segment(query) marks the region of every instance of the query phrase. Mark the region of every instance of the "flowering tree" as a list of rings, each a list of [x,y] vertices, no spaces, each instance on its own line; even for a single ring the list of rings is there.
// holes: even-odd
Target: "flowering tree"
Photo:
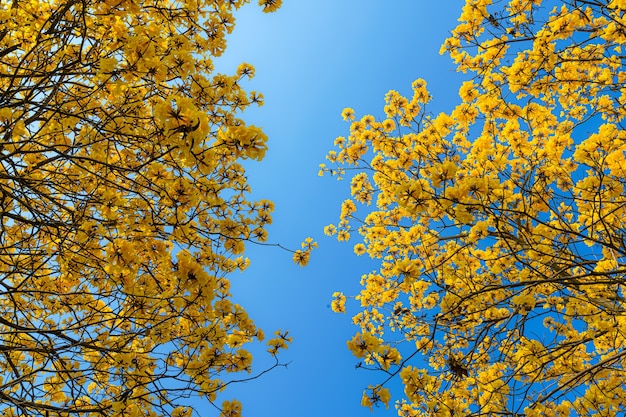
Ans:
[[[214,74],[212,59],[222,54],[226,46],[225,36],[233,30],[233,12],[248,0],[185,1],[79,0],[25,1],[0,2],[0,410],[4,416],[189,416],[193,411],[184,400],[195,393],[214,403],[219,392],[238,378],[250,378],[252,356],[242,346],[263,336],[242,307],[230,301],[228,273],[246,268],[244,241],[264,242],[273,206],[270,201],[248,201],[249,190],[241,159],[261,160],[266,150],[266,137],[258,127],[246,125],[238,116],[247,106],[263,103],[261,94],[244,92],[240,83],[254,74],[252,66],[243,63],[234,75]],[[291,340],[284,332],[267,341],[273,356]],[[224,416],[239,415],[240,403],[228,400],[219,408]],[[259,0],[266,13],[278,9],[281,0]],[[310,242],[298,254],[306,259]]]
[[[356,297],[361,307],[353,320],[360,330],[347,345],[364,366],[383,373],[363,395],[364,406],[390,402],[389,381],[400,380],[405,394],[396,403],[399,416],[617,416],[626,413],[626,301],[624,297],[626,263],[626,131],[624,125],[626,95],[622,48],[626,41],[625,2],[619,1],[466,0],[457,28],[441,47],[470,78],[459,87],[460,103],[451,112],[431,115],[426,108],[431,98],[422,79],[413,83],[413,94],[405,97],[395,91],[388,92],[382,120],[369,115],[356,119],[352,109],[344,110],[344,119],[351,121],[349,137],[339,137],[321,172],[342,177],[351,172],[351,198],[343,202],[339,224],[327,226],[326,232],[346,241],[354,228],[362,237],[354,252],[380,260],[380,269],[362,276],[362,291]],[[345,312],[346,296],[338,292],[333,303],[334,311]]]

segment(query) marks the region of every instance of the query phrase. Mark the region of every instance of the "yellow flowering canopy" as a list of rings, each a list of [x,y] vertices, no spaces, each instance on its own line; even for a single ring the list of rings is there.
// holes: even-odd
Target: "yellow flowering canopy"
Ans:
[[[237,416],[241,407],[236,400],[215,404],[217,394],[241,372],[250,379],[252,355],[241,346],[264,336],[241,307],[230,300],[228,273],[246,268],[244,241],[266,241],[265,226],[271,222],[272,202],[247,200],[249,189],[241,159],[261,160],[266,150],[266,136],[258,127],[246,125],[238,116],[247,106],[263,103],[261,94],[245,92],[240,84],[255,73],[251,66],[243,63],[233,75],[213,73],[213,58],[223,54],[227,36],[234,28],[233,12],[248,0],[155,0],[138,2],[130,0],[14,0],[0,3],[0,388],[0,411],[3,416],[191,416],[187,399],[192,393],[203,396],[226,416]],[[290,339],[281,331],[268,342],[272,355],[286,347]],[[280,0],[258,1],[267,13],[280,7]]]
[[[626,113],[626,90],[622,48],[626,40],[626,2],[618,1],[466,0],[457,26],[442,48],[469,77],[459,88],[460,102],[450,113],[430,114],[427,107],[431,99],[424,80],[415,81],[409,97],[392,90],[387,94],[383,118],[359,117],[349,108],[342,115],[351,123],[348,137],[339,137],[320,171],[342,177],[351,172],[351,197],[342,204],[339,222],[325,229],[345,241],[355,229],[363,240],[355,245],[355,253],[380,260],[380,268],[361,278],[360,309],[352,319],[360,329],[347,346],[369,368],[381,370],[382,375],[363,395],[364,406],[390,402],[389,385],[398,380],[404,388],[396,403],[399,416],[622,416],[626,411],[626,360],[626,131],[622,123]],[[337,312],[351,310],[345,295],[337,291],[331,307]]]

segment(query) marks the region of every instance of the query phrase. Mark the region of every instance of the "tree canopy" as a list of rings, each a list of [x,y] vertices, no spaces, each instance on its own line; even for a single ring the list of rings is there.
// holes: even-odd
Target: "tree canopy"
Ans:
[[[625,368],[626,350],[626,190],[626,93],[623,46],[626,41],[626,3],[619,1],[466,0],[458,24],[442,47],[468,79],[459,88],[460,103],[447,113],[429,113],[430,96],[424,80],[416,80],[408,97],[391,90],[385,98],[384,115],[357,117],[349,107],[342,115],[351,123],[349,135],[338,137],[320,172],[349,178],[351,197],[343,202],[339,222],[326,228],[326,233],[346,242],[355,229],[361,237],[354,253],[379,260],[379,269],[362,275],[355,323],[360,329],[347,344],[364,368],[380,370],[379,376],[364,393],[362,405],[390,404],[392,383],[399,381],[405,393],[394,393],[399,416],[619,416],[626,412]],[[332,306],[337,313],[346,311],[347,296],[337,291]]]
[[[265,242],[273,208],[272,201],[249,201],[249,187],[241,160],[261,160],[266,150],[266,136],[258,127],[245,125],[240,111],[263,100],[261,94],[243,91],[242,81],[253,76],[253,66],[243,63],[232,76],[214,72],[213,59],[226,50],[225,36],[234,29],[233,12],[248,0],[181,1],[83,0],[20,1],[0,2],[0,411],[5,416],[190,416],[192,411],[187,400],[192,393],[202,395],[226,416],[238,416],[241,406],[236,400],[217,404],[217,394],[236,379],[250,378],[252,358],[244,344],[264,337],[243,308],[230,300],[228,273],[246,268],[245,241]],[[291,339],[281,331],[267,341],[269,353],[276,355]],[[281,0],[259,0],[266,13],[279,8]],[[311,241],[298,254],[306,259]]]

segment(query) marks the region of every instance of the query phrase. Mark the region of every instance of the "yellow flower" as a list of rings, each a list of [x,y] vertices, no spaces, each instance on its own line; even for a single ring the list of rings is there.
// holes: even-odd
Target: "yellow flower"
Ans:
[[[362,123],[366,126],[372,126],[375,122],[375,118],[371,115],[365,115],[361,120]]]
[[[459,90],[459,95],[464,101],[468,102],[473,100],[478,96],[478,92],[475,87],[474,83],[471,81],[465,81],[462,85]]]
[[[366,253],[366,248],[364,244],[360,243],[359,243],[354,246],[354,251],[356,255],[360,256]]]
[[[349,349],[353,354],[355,356],[359,358],[363,358],[375,352],[379,347],[382,341],[380,340],[370,333],[363,332],[365,333],[356,333],[352,340],[348,341],[347,345]]]
[[[342,116],[344,121],[353,121],[355,116],[355,113],[353,109],[351,108],[344,108],[342,112]]]
[[[334,298],[331,303],[331,308],[333,312],[338,313],[345,313],[345,307],[346,297],[340,292],[334,292],[333,295]]]
[[[310,257],[310,251],[308,251],[296,250],[293,255],[293,262],[298,265],[302,267],[307,265],[309,261]]]
[[[240,78],[245,76],[249,78],[255,77],[254,76],[255,70],[253,66],[249,64],[245,63],[241,63],[243,64],[240,64],[237,70],[237,74]]]
[[[319,164],[319,168],[320,168],[318,172],[318,176],[323,176],[325,171],[327,170],[326,165],[324,163],[320,163],[322,164]]]
[[[387,119],[382,122],[382,123],[383,130],[386,132],[390,132],[394,130],[396,126],[395,122],[391,119]]]
[[[388,409],[388,404],[391,397],[389,390],[380,386],[373,387],[369,385],[368,390],[371,392],[364,391],[361,402],[361,405],[364,406],[369,407],[371,411],[373,405],[376,405],[382,402]]]
[[[118,63],[117,59],[113,57],[109,58],[105,58],[100,60],[100,71],[103,73],[111,73],[116,67]]]
[[[242,407],[240,402],[236,400],[230,401],[223,401],[222,406],[220,417],[237,417],[241,415],[241,411]]]
[[[283,332],[280,330],[278,330],[273,333],[277,336],[267,341],[268,351],[270,353],[273,355],[276,355],[280,349],[288,349],[288,344],[292,342],[292,337],[288,337],[288,331]]]
[[[317,243],[310,237],[307,237],[301,244],[301,246],[304,250],[309,251],[313,249],[318,247]]]
[[[275,12],[282,4],[282,0],[259,0],[258,4],[263,7],[263,12],[268,13]]]

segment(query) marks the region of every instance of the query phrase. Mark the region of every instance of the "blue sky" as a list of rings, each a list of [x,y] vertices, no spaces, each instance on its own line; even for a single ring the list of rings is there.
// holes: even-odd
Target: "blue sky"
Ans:
[[[279,368],[252,382],[233,385],[223,395],[222,399],[236,398],[243,402],[244,416],[304,417],[313,416],[396,416],[395,408],[369,410],[360,406],[361,394],[366,385],[383,381],[383,374],[354,369],[357,361],[346,348],[346,342],[358,330],[350,322],[354,307],[345,316],[332,313],[329,306],[333,291],[358,294],[360,276],[376,268],[375,262],[354,256],[352,249],[357,240],[341,244],[323,234],[323,226],[337,221],[341,201],[349,196],[349,181],[338,182],[333,178],[317,176],[318,166],[332,147],[336,136],[347,134],[349,125],[340,119],[343,107],[353,107],[358,115],[369,113],[381,117],[385,92],[392,89],[408,94],[412,80],[426,78],[434,100],[431,110],[435,112],[451,109],[458,100],[457,91],[462,79],[447,56],[439,56],[440,45],[453,27],[460,12],[461,3],[412,0],[287,0],[277,14],[265,15],[253,4],[238,12],[234,33],[229,37],[227,52],[218,62],[218,68],[232,73],[239,63],[248,62],[256,67],[256,78],[245,86],[264,93],[265,106],[245,112],[244,120],[262,127],[269,137],[269,151],[262,162],[247,168],[254,197],[274,200],[276,207],[269,240],[295,249],[306,236],[312,237],[320,244],[306,269],[293,266],[290,253],[271,247],[248,247],[252,266],[244,273],[231,276],[235,301],[245,307],[257,324],[270,335],[277,328],[288,329],[295,341],[280,359],[290,363],[287,369]],[[262,351],[255,354],[256,372],[271,362]],[[201,417],[218,415],[215,410],[202,405],[198,410]],[[396,385],[393,399],[399,399],[402,393]]]

